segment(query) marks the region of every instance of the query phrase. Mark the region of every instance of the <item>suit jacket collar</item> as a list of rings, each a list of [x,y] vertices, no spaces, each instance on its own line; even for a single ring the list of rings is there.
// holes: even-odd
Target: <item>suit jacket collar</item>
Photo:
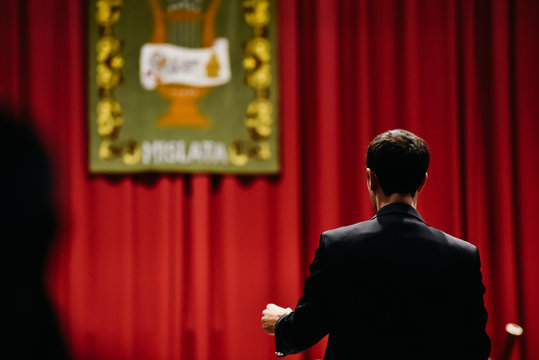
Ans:
[[[414,207],[404,203],[391,203],[381,208],[377,213],[372,219],[374,219],[377,217],[386,215],[391,214],[402,214],[407,216],[411,216],[421,221],[426,224],[426,223]]]

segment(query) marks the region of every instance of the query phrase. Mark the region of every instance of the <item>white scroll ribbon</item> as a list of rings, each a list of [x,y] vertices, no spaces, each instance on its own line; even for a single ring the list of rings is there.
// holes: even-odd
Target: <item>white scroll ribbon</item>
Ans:
[[[180,84],[198,87],[205,87],[221,85],[230,81],[231,75],[229,60],[228,40],[224,38],[215,39],[214,46],[207,48],[190,48],[182,47],[170,44],[162,44],[148,43],[142,46],[140,54],[140,78],[142,86],[148,90],[154,90],[158,84]]]

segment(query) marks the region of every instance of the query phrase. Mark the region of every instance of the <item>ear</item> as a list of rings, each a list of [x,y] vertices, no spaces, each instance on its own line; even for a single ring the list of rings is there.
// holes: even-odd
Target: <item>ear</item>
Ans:
[[[425,173],[425,175],[420,185],[417,190],[417,192],[420,192],[423,188],[424,187],[426,182],[428,178],[428,173]]]
[[[378,181],[376,175],[368,168],[366,168],[367,183],[368,189],[374,192],[377,190],[378,186]]]

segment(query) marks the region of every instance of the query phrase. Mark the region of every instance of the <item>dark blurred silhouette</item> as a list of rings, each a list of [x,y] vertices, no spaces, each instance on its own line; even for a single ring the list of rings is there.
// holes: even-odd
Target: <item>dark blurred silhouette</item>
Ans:
[[[0,359],[68,359],[67,350],[53,309],[47,293],[44,281],[44,272],[49,248],[53,240],[56,227],[56,219],[51,200],[51,175],[48,160],[44,150],[34,133],[30,128],[28,119],[15,116],[0,108],[0,227],[1,247],[0,272],[1,286],[0,305],[1,316]]]

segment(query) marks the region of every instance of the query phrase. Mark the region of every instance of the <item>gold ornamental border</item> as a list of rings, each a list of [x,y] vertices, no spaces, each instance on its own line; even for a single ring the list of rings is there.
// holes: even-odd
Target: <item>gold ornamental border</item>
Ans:
[[[245,166],[250,158],[262,160],[268,160],[272,156],[269,138],[272,134],[272,125],[274,120],[273,105],[270,99],[270,88],[272,80],[271,67],[271,43],[268,38],[271,17],[269,0],[244,0],[242,4],[245,21],[253,29],[253,37],[245,44],[243,66],[245,70],[245,82],[254,92],[254,99],[248,104],[245,115],[245,124],[251,139],[247,141],[236,140],[229,147],[229,159],[235,166]]]
[[[126,165],[136,165],[141,159],[142,154],[140,144],[134,140],[121,140],[119,136],[124,122],[121,104],[115,99],[114,92],[117,87],[121,85],[123,78],[124,59],[122,54],[123,44],[119,39],[114,36],[114,25],[118,23],[123,5],[123,0],[97,0],[96,5],[96,20],[98,28],[98,38],[96,46],[96,80],[98,89],[97,114],[97,130],[100,137],[99,154],[100,159],[112,159],[120,157]]]

